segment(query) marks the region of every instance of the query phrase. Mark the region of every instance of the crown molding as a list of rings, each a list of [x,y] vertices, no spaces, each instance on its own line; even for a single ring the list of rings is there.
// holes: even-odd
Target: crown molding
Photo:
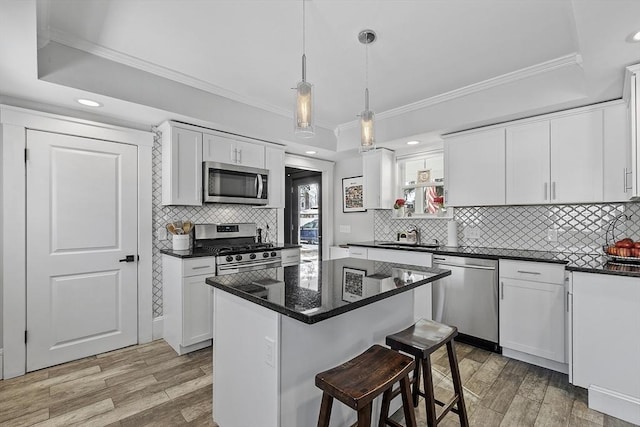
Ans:
[[[582,62],[582,58],[580,54],[576,53],[572,53],[567,55],[527,67],[492,78],[441,94],[399,107],[376,114],[377,119],[384,119],[398,116],[428,107],[466,96],[496,87],[526,79],[541,74],[567,67],[576,65],[581,66]],[[357,127],[359,121],[355,120],[336,126],[336,136],[345,130]]]
[[[50,0],[38,0],[36,12],[37,16],[37,48],[39,49],[45,46],[49,43],[50,39],[50,15],[51,5]]]
[[[75,49],[140,70],[220,96],[285,117],[292,118],[293,112],[284,108],[249,97],[194,77],[112,49],[102,46],[55,28],[48,28],[50,40]],[[334,129],[333,125],[316,120],[316,125],[328,129]]]

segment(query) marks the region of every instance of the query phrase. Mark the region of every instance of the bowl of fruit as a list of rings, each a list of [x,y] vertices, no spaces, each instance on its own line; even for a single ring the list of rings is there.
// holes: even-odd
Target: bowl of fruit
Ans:
[[[614,259],[631,261],[640,262],[640,241],[635,241],[635,243],[633,239],[627,237],[616,241],[615,244],[611,244],[604,247],[605,253]]]

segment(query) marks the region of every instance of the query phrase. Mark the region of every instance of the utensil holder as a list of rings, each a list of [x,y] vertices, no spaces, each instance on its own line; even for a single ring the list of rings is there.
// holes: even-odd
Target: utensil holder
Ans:
[[[173,250],[188,250],[189,248],[189,235],[187,234],[183,234],[181,235],[174,235],[172,236],[172,240]]]

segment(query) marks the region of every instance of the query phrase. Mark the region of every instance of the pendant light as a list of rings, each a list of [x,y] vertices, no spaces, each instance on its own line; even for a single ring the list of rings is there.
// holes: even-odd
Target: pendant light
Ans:
[[[297,84],[296,91],[294,111],[294,126],[295,134],[301,137],[308,138],[314,136],[314,112],[312,91],[313,85],[306,81],[306,76],[305,31],[306,27],[305,22],[305,0],[303,0],[303,18],[302,22],[303,28],[302,46],[303,44],[302,65],[302,80]]]
[[[376,40],[376,33],[372,30],[362,30],[358,36],[358,40],[365,45],[365,108],[360,115],[361,144],[360,149],[361,152],[368,151],[375,148],[374,112],[369,109],[368,71],[368,45],[372,43]]]

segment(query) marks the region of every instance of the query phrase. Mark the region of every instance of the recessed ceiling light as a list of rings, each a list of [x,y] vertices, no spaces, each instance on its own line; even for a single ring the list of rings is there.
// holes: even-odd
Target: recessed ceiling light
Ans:
[[[318,153],[315,151],[309,150],[311,151],[307,151],[304,153],[312,155]]]
[[[100,107],[103,105],[102,104],[96,101],[88,99],[77,99],[76,101],[81,104],[86,106],[93,107]]]
[[[630,34],[626,39],[627,42],[631,43],[635,43],[640,42],[640,31],[638,31]]]
[[[408,140],[407,145],[414,145],[419,144],[419,141],[415,140],[411,141],[409,141]]]

